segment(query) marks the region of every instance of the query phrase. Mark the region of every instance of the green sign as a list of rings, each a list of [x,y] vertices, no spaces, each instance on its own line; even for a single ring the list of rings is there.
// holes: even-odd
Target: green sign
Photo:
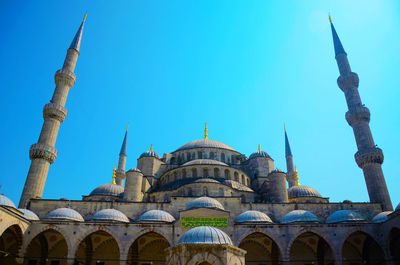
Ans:
[[[215,217],[182,217],[182,227],[190,228],[194,227],[203,226],[211,226],[221,228],[226,228],[227,226],[227,218],[225,217],[219,217],[221,218]]]

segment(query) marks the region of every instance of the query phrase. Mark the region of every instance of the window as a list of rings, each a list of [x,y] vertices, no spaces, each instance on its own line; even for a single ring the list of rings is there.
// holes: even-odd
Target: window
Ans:
[[[183,169],[182,172],[182,178],[185,179],[186,177],[186,169]]]
[[[225,154],[223,153],[221,153],[221,161],[224,162],[225,162]]]
[[[221,188],[219,188],[219,196],[224,196],[224,190]]]
[[[208,169],[206,168],[204,168],[203,171],[203,177],[208,177],[209,175]]]
[[[241,183],[244,184],[245,184],[245,179],[244,175],[241,175]]]
[[[203,187],[203,195],[209,196],[208,195],[208,191],[207,187]]]
[[[192,168],[192,177],[197,177],[197,169],[196,168]]]
[[[201,151],[199,151],[198,154],[198,159],[202,159],[203,156]]]
[[[234,180],[238,182],[239,182],[239,176],[238,172],[234,172]]]
[[[219,176],[219,168],[214,168],[214,177],[218,178]]]
[[[209,157],[210,159],[214,159],[214,155],[215,157],[214,152],[210,152]]]

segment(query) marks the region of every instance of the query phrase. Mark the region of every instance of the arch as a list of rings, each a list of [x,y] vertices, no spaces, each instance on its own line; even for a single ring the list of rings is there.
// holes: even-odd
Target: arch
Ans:
[[[231,179],[230,170],[229,169],[225,169],[224,173],[225,179],[231,180],[229,179]]]
[[[245,184],[245,178],[243,174],[241,176],[241,183],[244,184]]]
[[[224,264],[219,257],[218,257],[212,253],[204,251],[200,253],[198,253],[191,258],[186,264],[189,265],[198,265],[205,262],[207,264],[219,265],[223,265]]]
[[[193,196],[193,191],[191,187],[190,186],[187,190],[187,195],[189,196]]]
[[[400,229],[396,227],[394,227],[390,230],[388,240],[389,252],[391,256],[393,265],[394,264],[400,264]]]
[[[191,158],[190,155],[191,155],[189,151],[187,154],[186,152],[186,159],[188,162]]]
[[[259,232],[253,232],[244,237],[239,243],[238,247],[247,251],[245,258],[245,264],[251,264],[266,263],[276,265],[282,263],[282,254],[281,250],[275,241],[270,237],[263,233]]]
[[[103,230],[96,229],[98,230],[89,234],[80,241],[75,253],[75,260],[84,264],[92,264],[93,261],[102,261],[110,265],[120,265],[120,248],[118,242],[113,235]]]
[[[218,195],[220,196],[224,196],[224,190],[221,188],[219,188],[218,191]]]
[[[5,229],[5,231],[1,234],[0,239],[0,263],[3,264],[17,265],[17,258],[19,255],[22,248],[23,242],[23,234],[22,230],[20,226],[16,224],[14,224]]]
[[[204,186],[203,189],[202,195],[208,196],[208,188]]]
[[[66,238],[56,229],[47,227],[44,231],[38,231],[38,232],[29,243],[26,248],[24,255],[24,264],[27,264],[35,260],[39,264],[45,264],[45,262],[50,261],[49,263],[58,261],[60,265],[67,265],[68,250],[69,250]]]
[[[376,240],[370,235],[362,231],[356,231],[347,236],[342,246],[342,256],[343,264],[380,264],[386,264],[385,259],[385,255],[383,250]]]
[[[165,249],[171,246],[168,240],[162,235],[158,233],[154,232],[149,232],[142,234],[138,237],[131,243],[129,247],[127,259],[129,264],[136,264],[149,263],[157,265],[165,264],[166,258],[166,254]]]
[[[333,249],[323,237],[319,234],[314,232],[306,231],[301,233],[294,238],[289,246],[289,255],[291,264],[295,264],[316,263],[320,265],[329,264],[334,264],[335,262]]]
[[[222,152],[220,158],[221,156],[220,160],[221,158],[221,162],[225,162],[225,153]]]
[[[170,164],[172,164],[172,165],[176,164],[176,158],[174,157],[173,156],[170,160]]]
[[[200,151],[198,151],[197,154],[198,159],[202,159],[203,157],[203,153]]]
[[[214,168],[214,177],[219,178],[219,172],[220,172],[219,168]]]

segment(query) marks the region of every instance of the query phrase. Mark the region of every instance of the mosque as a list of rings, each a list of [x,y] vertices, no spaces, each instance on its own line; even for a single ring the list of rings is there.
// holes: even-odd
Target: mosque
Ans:
[[[369,126],[370,112],[362,103],[358,90],[358,75],[351,71],[347,55],[331,21],[331,25],[335,54],[340,74],[337,83],[344,93],[348,107],[345,119],[353,129],[358,149],[355,155],[356,163],[363,171],[371,202],[353,202],[348,200],[333,203],[313,188],[299,185],[299,176],[293,164],[293,157],[286,128],[284,134],[287,171],[277,169],[271,156],[260,148],[248,156],[221,142],[209,139],[206,125],[203,139],[191,141],[161,156],[151,147],[149,151],[143,152],[137,160],[137,166],[132,168],[126,167],[128,128],[123,139],[117,167],[113,170],[112,181],[94,189],[80,200],[54,199],[43,199],[42,195],[49,168],[58,155],[55,143],[60,125],[68,115],[65,106],[68,93],[76,81],[74,70],[79,54],[85,20],[84,18],[69,48],[62,68],[55,73],[56,86],[52,99],[44,106],[43,113],[44,122],[38,142],[31,146],[29,152],[31,163],[18,208],[4,195],[0,195],[0,264],[49,265],[151,265],[228,265],[272,265],[345,264],[352,265],[377,264],[400,265],[400,205],[393,211],[381,166],[383,159],[382,150],[376,147]]]

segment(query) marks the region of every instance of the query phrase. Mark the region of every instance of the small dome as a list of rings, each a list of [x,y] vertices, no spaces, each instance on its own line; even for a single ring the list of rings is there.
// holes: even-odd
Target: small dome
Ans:
[[[400,210],[400,202],[395,209],[395,211],[396,211]]]
[[[142,153],[139,158],[148,157],[154,157],[158,159],[161,159],[159,155],[156,152],[152,151],[146,151]]]
[[[208,159],[196,159],[187,162],[182,165],[182,166],[199,165],[215,165],[228,166],[227,164],[216,160]]]
[[[178,243],[179,244],[208,244],[229,245],[233,245],[233,244],[229,236],[224,232],[216,228],[208,226],[200,226],[191,229],[182,235]]]
[[[285,223],[304,222],[320,222],[320,221],[317,217],[317,216],[312,213],[308,211],[302,210],[293,210],[285,215],[282,220],[281,223]]]
[[[244,212],[237,216],[235,220],[237,223],[254,222],[272,223],[272,221],[269,216],[262,212],[253,210],[249,210],[249,211]]]
[[[115,221],[120,222],[129,223],[129,220],[125,214],[115,209],[104,209],[97,212],[93,215],[91,219],[93,220],[108,221]]]
[[[161,210],[149,210],[141,215],[138,220],[138,222],[161,222],[170,223],[175,221],[175,218],[169,213],[165,211]]]
[[[198,198],[197,198],[187,204],[186,209],[187,210],[194,208],[213,208],[217,209],[224,210],[224,208],[220,202],[215,199],[208,197],[200,197]]]
[[[249,159],[254,159],[252,158],[260,157],[271,158],[269,154],[267,152],[263,151],[260,150],[260,151],[253,152],[250,156]]]
[[[99,195],[104,196],[117,196],[121,195],[124,191],[124,187],[120,185],[110,183],[108,184],[104,184],[98,187],[91,192],[89,196]]]
[[[271,173],[285,173],[285,172],[277,168],[273,170],[272,169]]]
[[[71,221],[76,221],[83,222],[84,220],[82,216],[76,211],[72,209],[68,208],[59,208],[50,212],[45,218],[46,219],[53,219]]]
[[[33,220],[39,220],[39,217],[33,212],[27,209],[24,209],[18,208],[18,212],[19,211],[23,213],[25,218],[32,221]]]
[[[203,140],[198,140],[190,142],[182,146],[175,151],[175,152],[178,151],[195,148],[216,148],[225,149],[233,151],[235,151],[233,148],[223,143],[213,140],[205,139],[201,139]]]
[[[140,169],[136,168],[132,168],[127,171],[128,172],[137,172],[142,173]]]
[[[388,215],[392,213],[394,211],[385,211],[383,212],[382,212],[376,215],[372,220],[373,223],[380,223],[384,222],[388,220]]]
[[[349,204],[353,202],[352,201],[348,199],[344,199],[346,200],[343,200],[343,203]]]
[[[2,206],[6,206],[14,208],[16,208],[15,204],[7,197],[3,195],[0,195],[0,205]]]
[[[348,222],[361,221],[365,221],[365,219],[359,214],[351,210],[338,210],[333,213],[328,217],[326,222],[329,223],[335,223]]]
[[[301,186],[292,186],[288,191],[288,196],[291,200],[293,198],[306,197],[315,197],[322,198],[322,197],[319,192],[312,188],[305,186]]]

